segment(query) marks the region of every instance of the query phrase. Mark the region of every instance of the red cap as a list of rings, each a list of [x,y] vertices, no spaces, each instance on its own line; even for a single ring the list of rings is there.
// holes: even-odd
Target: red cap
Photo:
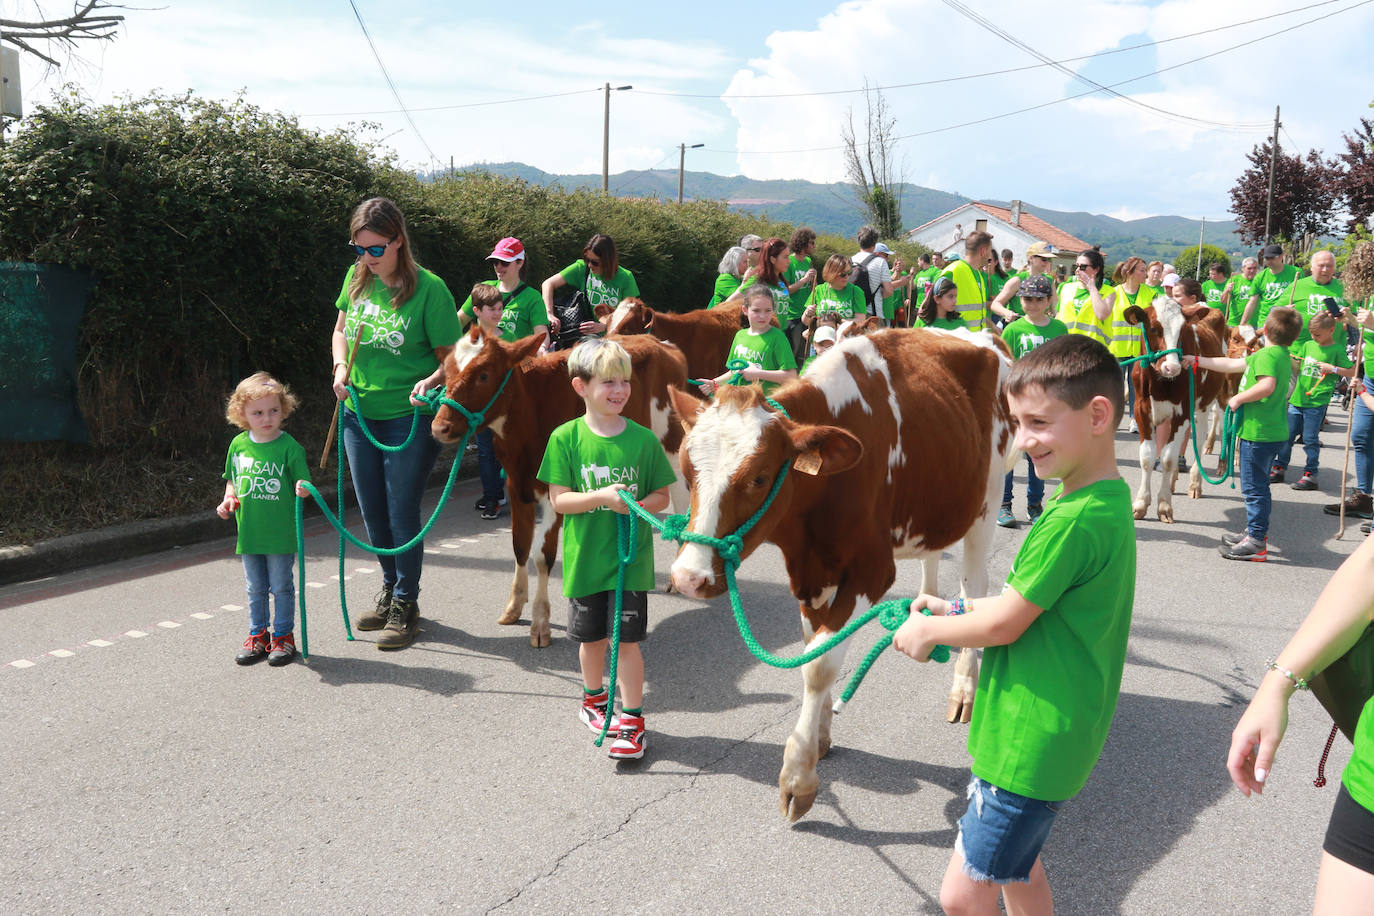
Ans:
[[[525,259],[525,252],[523,244],[519,239],[512,237],[506,237],[497,243],[493,251],[487,259],[497,259],[507,262]]]

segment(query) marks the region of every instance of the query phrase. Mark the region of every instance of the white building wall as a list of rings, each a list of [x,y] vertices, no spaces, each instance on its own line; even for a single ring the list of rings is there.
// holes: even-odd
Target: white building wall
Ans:
[[[943,216],[918,230],[913,230],[907,234],[907,239],[948,255],[964,256],[964,243],[962,238],[956,240],[956,225],[962,225],[962,233],[964,237],[976,230],[978,220],[987,219],[987,231],[993,235],[993,246],[999,254],[1003,248],[1011,248],[1014,255],[1014,263],[1018,268],[1026,264],[1026,250],[1038,239],[1021,229],[990,214],[973,204],[968,204],[963,207]]]

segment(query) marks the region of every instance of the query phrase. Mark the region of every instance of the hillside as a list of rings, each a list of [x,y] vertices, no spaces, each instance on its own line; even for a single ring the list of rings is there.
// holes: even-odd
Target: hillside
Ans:
[[[740,176],[720,176],[710,172],[685,172],[685,197],[727,200],[732,209],[813,227],[819,231],[850,235],[860,222],[861,212],[850,186],[841,182],[823,184],[800,180],[755,180]],[[1101,245],[1110,260],[1118,260],[1131,254],[1168,261],[1197,242],[1201,221],[1175,216],[1155,216],[1129,221],[1083,211],[1065,212],[1025,203],[1025,209],[1082,239]],[[609,176],[610,192],[616,196],[676,198],[678,174],[675,169],[627,171]],[[913,228],[971,199],[960,195],[906,183],[902,192],[903,225]],[[478,170],[521,179],[537,185],[600,189],[600,174],[555,175],[518,162],[470,164],[459,171]],[[1205,241],[1236,253],[1241,247],[1233,221],[1207,223]],[[988,203],[1006,207],[1010,203],[988,199]]]

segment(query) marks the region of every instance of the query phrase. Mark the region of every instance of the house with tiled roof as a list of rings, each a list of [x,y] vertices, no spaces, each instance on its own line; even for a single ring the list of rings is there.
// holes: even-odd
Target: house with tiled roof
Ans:
[[[1055,265],[1071,265],[1079,252],[1092,246],[1086,242],[1024,210],[1021,200],[1013,200],[1009,209],[981,202],[969,202],[905,233],[906,239],[947,255],[963,256],[964,238],[974,231],[982,230],[992,233],[994,247],[999,252],[1008,247],[1013,251],[1015,264],[1022,267],[1026,261],[1026,250],[1032,243],[1045,242],[1052,246],[1055,256]]]

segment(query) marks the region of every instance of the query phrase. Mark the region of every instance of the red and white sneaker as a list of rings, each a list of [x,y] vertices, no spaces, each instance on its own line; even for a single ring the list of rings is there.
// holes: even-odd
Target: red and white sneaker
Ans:
[[[614,759],[638,759],[643,757],[646,745],[644,717],[640,716],[633,716],[622,713],[617,717],[618,721],[615,741],[608,747],[608,755]]]
[[[579,713],[579,719],[593,732],[599,735],[602,731],[606,716],[609,710],[609,695],[604,689],[600,693],[593,695],[586,695],[584,690],[583,700]],[[608,730],[610,734],[614,734],[618,731],[620,715],[613,715]]]

